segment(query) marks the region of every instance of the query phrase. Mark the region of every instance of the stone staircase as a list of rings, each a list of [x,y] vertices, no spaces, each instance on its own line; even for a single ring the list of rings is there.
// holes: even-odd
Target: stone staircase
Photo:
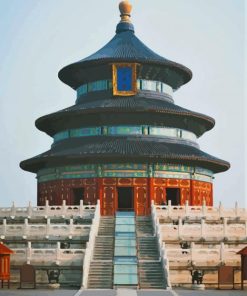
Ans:
[[[93,258],[90,265],[89,275],[88,282],[88,289],[112,289],[113,285],[113,264],[112,259],[113,261],[114,247],[114,239],[115,219],[112,217],[101,217],[100,222],[98,233],[95,242]]]
[[[136,229],[137,237],[146,236],[153,236],[154,233],[153,232],[152,218],[149,216],[137,216],[136,219]]]
[[[161,263],[162,262],[156,261],[143,261],[139,262],[139,277],[140,289],[166,289],[166,284]]]
[[[157,240],[154,234],[152,222],[152,218],[150,217],[136,217],[135,224],[136,222],[136,237],[137,245],[139,289],[166,289],[166,281],[161,263],[159,260],[159,250]],[[113,289],[113,280],[114,276],[113,271],[113,263],[115,239],[115,217],[101,217],[98,233],[95,242],[93,257],[90,266],[87,289]]]
[[[139,281],[140,289],[166,289],[166,282],[161,262],[159,260],[159,252],[157,239],[154,235],[152,221],[151,217],[136,217],[136,227],[138,250],[139,272]]]
[[[113,237],[114,236],[115,226],[115,221],[114,217],[110,217],[104,216],[105,217],[101,217],[100,222],[98,233],[98,236],[109,236]]]
[[[159,252],[156,237],[151,236],[149,237],[139,237],[137,238],[138,246],[138,255],[139,253],[138,259],[141,260],[159,260]]]

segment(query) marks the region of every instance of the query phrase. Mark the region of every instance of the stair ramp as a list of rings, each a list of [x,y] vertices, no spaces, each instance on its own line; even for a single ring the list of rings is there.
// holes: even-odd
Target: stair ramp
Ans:
[[[117,212],[115,220],[115,244],[114,248],[113,269],[114,276],[113,277],[113,283],[114,287],[127,287],[138,288],[138,267],[137,248],[136,231],[136,227],[135,212]]]

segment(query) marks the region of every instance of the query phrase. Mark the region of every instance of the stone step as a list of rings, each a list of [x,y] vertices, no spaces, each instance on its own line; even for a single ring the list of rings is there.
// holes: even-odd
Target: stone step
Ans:
[[[112,283],[111,285],[109,284],[103,284],[103,283],[99,285],[97,284],[88,284],[88,289],[112,289]]]
[[[154,260],[160,259],[156,256],[139,256],[139,259],[142,260],[151,260],[149,261]]]
[[[146,290],[151,289],[162,290],[166,289],[166,286],[164,285],[153,285],[145,284],[147,285],[141,284],[140,283],[140,288],[143,289],[148,289]]]
[[[102,256],[98,255],[100,256],[94,256],[93,259],[96,260],[103,260],[112,259],[112,256],[106,256],[100,255]]]
[[[148,249],[148,250],[138,248],[139,254],[145,255],[146,254],[154,254],[158,256],[159,256],[158,250],[152,250]]]
[[[96,255],[98,254],[94,254],[93,259],[96,260],[111,260],[113,256],[113,254],[106,255],[100,254]]]
[[[163,278],[163,273],[162,271],[154,273],[155,272],[148,272],[150,271],[146,272],[143,271],[139,272],[139,274],[140,278],[144,278],[142,279],[149,278],[155,278],[153,279]]]
[[[93,263],[91,263],[91,268],[107,268],[105,269],[109,268],[112,268],[112,263],[108,264],[107,264],[102,263],[101,265],[100,261],[97,261],[97,264]]]
[[[105,249],[105,250],[102,248],[96,248],[94,249],[94,253],[101,252],[102,253],[103,252],[107,253],[108,251],[108,253],[113,251],[113,247],[111,248]]]
[[[90,269],[89,275],[94,276],[92,275],[98,274],[102,274],[103,272],[103,276],[105,274],[107,274],[112,272],[112,268],[110,269],[102,268],[104,269],[100,269],[94,268],[96,269]]]
[[[99,245],[97,244],[94,249],[97,250],[103,250],[101,249],[106,250],[112,250],[113,248],[113,244],[104,246],[105,245]]]
[[[156,242],[149,243],[137,241],[139,248],[146,249],[151,249],[153,248],[158,249],[158,246]]]
[[[114,244],[113,240],[109,239],[110,240],[100,240],[100,238],[96,240],[95,245],[98,246],[110,246]]]
[[[143,263],[139,263],[139,268],[142,270],[148,270],[146,269],[150,270],[153,269],[162,268],[161,263],[157,265],[152,264],[146,265],[141,264]],[[153,261],[148,261],[151,262]]]
[[[137,252],[141,255],[145,256],[146,255],[155,255],[159,257],[158,250],[151,250],[139,249],[138,251],[140,252]]]
[[[141,258],[144,257],[153,257],[157,258],[152,260],[152,261],[157,260],[159,259],[159,255],[156,254],[158,253],[149,253],[151,254],[147,253],[148,254],[144,253],[140,253],[140,251],[138,254],[140,258],[138,259],[143,260],[145,260]]]
[[[88,280],[92,283],[93,282],[100,282],[111,281],[112,279],[112,274],[111,274],[108,276],[105,275],[105,276],[99,273],[96,274],[96,273],[92,274],[88,274],[90,275],[90,280]],[[100,279],[99,277],[100,275]]]
[[[114,240],[113,234],[112,236],[97,236],[96,238],[96,242],[113,242]]]

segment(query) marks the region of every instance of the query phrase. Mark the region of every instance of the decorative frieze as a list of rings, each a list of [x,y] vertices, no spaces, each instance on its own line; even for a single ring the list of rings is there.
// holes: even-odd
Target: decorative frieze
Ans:
[[[192,167],[176,164],[178,165],[168,164],[156,164],[152,165],[144,164],[136,164],[99,164],[71,166],[60,167],[49,169],[44,169],[39,171],[37,175],[38,181],[40,183],[55,180],[70,179],[93,178],[101,177],[106,178],[153,178],[184,179],[188,179],[201,181],[208,182],[212,182],[213,173],[210,171],[202,168],[196,167]]]

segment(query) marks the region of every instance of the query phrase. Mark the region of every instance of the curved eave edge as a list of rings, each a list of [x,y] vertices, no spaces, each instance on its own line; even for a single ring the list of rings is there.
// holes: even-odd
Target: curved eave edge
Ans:
[[[204,167],[213,171],[213,173],[219,173],[227,171],[230,167],[230,163],[226,161],[222,160],[215,161],[213,160],[208,160],[204,158],[198,157],[192,158],[188,156],[171,156],[167,157],[163,156],[156,156],[144,155],[140,156],[132,155],[121,155],[121,158],[119,155],[111,154],[105,155],[104,158],[99,159],[99,154],[92,154],[86,155],[80,157],[76,156],[47,156],[44,158],[40,157],[36,157],[22,161],[20,164],[21,169],[34,173],[36,173],[42,168],[50,167],[48,166],[40,167],[42,162],[46,165],[48,162],[57,163],[57,166],[61,166],[61,162],[68,164],[80,161],[87,163],[94,163],[96,158],[98,163],[102,163],[109,162],[109,158],[112,162],[117,163],[121,163],[129,161],[142,162],[164,163],[164,161],[168,163],[190,164],[191,165],[195,164],[198,166]],[[197,163],[200,162],[200,165]]]
[[[193,74],[191,70],[181,64],[172,61],[166,60],[162,61],[154,60],[143,59],[129,58],[128,59],[124,58],[119,58],[115,59],[111,58],[102,58],[88,61],[84,61],[73,63],[64,67],[58,72],[58,76],[61,81],[76,90],[80,86],[73,77],[74,72],[80,69],[85,69],[91,66],[104,65],[108,65],[109,63],[126,62],[132,62],[151,65],[156,66],[161,66],[169,68],[174,71],[178,71],[183,77],[183,83],[174,88],[176,89],[189,82],[192,78]]]
[[[207,131],[211,130],[215,125],[215,121],[212,117],[204,115],[200,113],[194,112],[188,113],[190,112],[180,112],[167,109],[167,110],[148,109],[148,110],[136,110],[120,108],[118,109],[114,107],[107,107],[107,111],[105,107],[99,107],[101,108],[89,109],[91,110],[85,109],[81,109],[77,110],[69,111],[64,110],[46,115],[39,118],[35,121],[35,124],[36,128],[43,132],[46,132],[49,136],[53,136],[53,133],[50,133],[47,128],[47,122],[63,117],[67,117],[69,113],[80,114],[88,114],[88,115],[100,113],[103,109],[105,113],[113,113],[111,112],[120,113],[156,113],[161,113],[178,116],[184,116],[193,117],[200,120],[204,120],[209,124],[205,124],[206,130]],[[197,136],[201,136],[203,134],[201,134]],[[49,122],[48,127],[50,124]]]

